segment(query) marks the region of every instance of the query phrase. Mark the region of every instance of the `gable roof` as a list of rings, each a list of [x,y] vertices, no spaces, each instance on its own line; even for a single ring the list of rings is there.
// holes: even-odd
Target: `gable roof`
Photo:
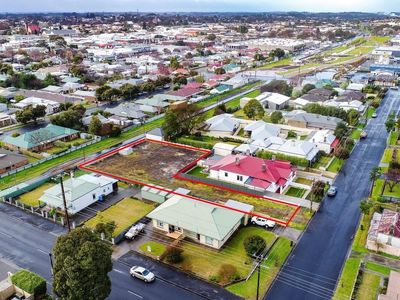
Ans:
[[[264,139],[274,136],[278,136],[280,132],[280,128],[277,126],[270,124],[267,123],[261,120],[260,120],[248,125],[243,129],[246,131],[251,131],[251,137],[253,140]]]
[[[174,195],[148,214],[147,217],[158,220],[162,222],[180,227],[193,232],[219,240],[222,240],[227,237],[238,222],[240,221],[244,214],[225,208],[219,207],[206,203],[191,199],[176,195]]]
[[[206,124],[210,126],[209,127],[208,130],[213,131],[228,131],[232,132],[240,123],[241,122],[232,116],[233,115],[227,114],[222,114],[213,117],[207,120],[206,119]]]
[[[79,133],[79,131],[73,129],[67,128],[52,124],[50,124],[45,127],[33,131],[27,132],[17,137],[7,136],[4,138],[4,142],[21,148],[28,149],[38,146],[43,143],[47,143],[58,140],[71,135]]]
[[[256,183],[260,186],[261,185],[267,187],[272,183],[283,185],[289,178],[293,170],[291,163],[287,161],[275,160],[268,160],[245,155],[228,155],[214,164],[210,169],[211,170],[228,172],[251,177],[251,181],[255,181],[253,183],[249,182],[249,184]]]

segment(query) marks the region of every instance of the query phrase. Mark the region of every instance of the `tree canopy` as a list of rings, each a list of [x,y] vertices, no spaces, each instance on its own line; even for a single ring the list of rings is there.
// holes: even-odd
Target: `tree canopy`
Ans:
[[[111,258],[112,250],[110,246],[105,243],[95,234],[89,228],[78,228],[65,235],[59,236],[53,249],[54,259],[54,276],[53,285],[54,291],[61,299],[70,300],[80,299],[95,300],[99,300],[106,299],[111,291],[111,283],[108,274],[112,269],[112,262]]]
[[[259,119],[263,117],[265,112],[264,109],[258,100],[254,99],[251,99],[243,108],[243,110],[245,114],[248,118],[253,119],[257,118]]]
[[[38,118],[43,118],[46,114],[46,106],[42,105],[38,105],[34,106],[30,105],[25,107],[25,108],[21,110],[16,112],[16,117],[17,121],[22,123],[25,124],[29,122],[29,121],[33,121],[36,123]]]

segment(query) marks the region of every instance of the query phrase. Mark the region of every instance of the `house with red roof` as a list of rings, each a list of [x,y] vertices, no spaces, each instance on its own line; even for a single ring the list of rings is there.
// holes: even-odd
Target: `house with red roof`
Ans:
[[[296,169],[289,161],[275,160],[268,160],[245,155],[235,155],[231,154],[215,162],[210,168],[210,178],[244,186],[253,189],[261,191],[268,191],[278,193],[282,193],[296,177]]]

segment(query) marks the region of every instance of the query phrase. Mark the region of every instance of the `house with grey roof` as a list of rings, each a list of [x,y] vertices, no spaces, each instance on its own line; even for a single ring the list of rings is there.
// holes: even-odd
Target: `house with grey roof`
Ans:
[[[28,164],[28,158],[23,155],[16,152],[11,151],[4,149],[0,149],[0,174],[13,170],[22,166]]]
[[[156,94],[151,97],[140,99],[135,101],[136,104],[140,105],[141,110],[145,112],[155,113],[156,112],[160,113],[169,107],[170,103],[176,102],[177,101],[181,101],[186,99],[186,97],[176,96],[177,95],[163,94]]]
[[[343,120],[339,118],[320,115],[318,114],[307,113],[307,112],[300,110],[294,110],[284,115],[284,118],[287,124],[294,127],[304,128],[319,129],[324,129],[335,130],[338,123],[343,122]]]
[[[253,211],[253,207],[250,205],[231,200],[226,203],[226,208],[203,202],[182,196],[178,195],[174,195],[160,205],[146,216],[152,219],[154,229],[164,232],[168,236],[176,239],[184,237],[199,243],[219,250],[230,237],[231,237],[241,224],[246,224],[247,220],[246,214]],[[239,210],[244,212],[236,211]]]
[[[256,140],[265,139],[274,136],[279,136],[280,132],[280,128],[278,126],[271,124],[265,122],[261,120],[259,120],[244,127],[244,131],[252,138],[250,139]]]
[[[59,126],[52,124],[50,124],[45,127],[33,131],[27,132],[16,137],[13,137],[9,135],[4,138],[3,141],[5,146],[12,149],[33,151],[35,152],[42,151],[48,149],[52,147],[56,141],[69,141],[75,139],[79,137],[79,131],[72,129]]]
[[[239,126],[241,122],[237,119],[232,116],[234,115],[228,114],[221,114],[213,117],[205,121],[206,125],[207,125],[206,130],[210,131],[211,132],[223,134],[231,134],[235,132]]]
[[[118,190],[118,186],[117,184],[118,180],[105,176],[91,173],[93,174],[86,174],[76,178],[71,178],[64,181],[64,189],[67,205],[68,213],[74,214],[82,210],[88,206],[100,200],[100,201],[104,200],[104,197]],[[60,183],[44,191],[43,195],[38,199],[47,204],[50,208],[63,209],[63,199]]]
[[[130,119],[136,119],[140,120],[146,117],[147,115],[143,113],[139,106],[139,105],[136,104],[132,102],[124,102],[115,107],[111,108],[106,108],[105,111],[113,115]]]

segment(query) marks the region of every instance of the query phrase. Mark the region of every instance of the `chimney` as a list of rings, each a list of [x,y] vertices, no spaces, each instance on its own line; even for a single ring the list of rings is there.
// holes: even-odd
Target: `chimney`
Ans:
[[[264,161],[261,166],[261,168],[262,172],[266,172],[267,167]]]
[[[235,158],[235,163],[238,167],[240,164],[240,158],[241,157],[237,156]]]

